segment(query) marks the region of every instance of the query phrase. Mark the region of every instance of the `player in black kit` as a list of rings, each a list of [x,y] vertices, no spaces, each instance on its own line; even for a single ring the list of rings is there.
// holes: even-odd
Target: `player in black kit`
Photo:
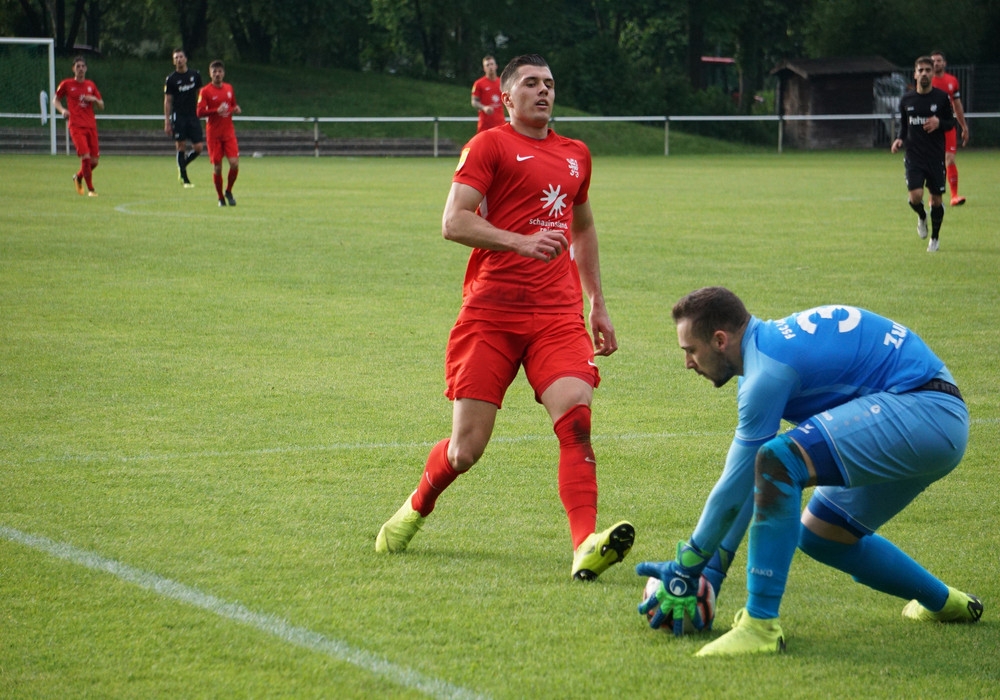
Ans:
[[[909,192],[909,205],[918,215],[917,232],[921,239],[928,238],[927,215],[923,201],[925,182],[930,195],[931,238],[926,252],[938,252],[940,230],[944,214],[942,196],[946,189],[945,150],[945,132],[954,127],[955,121],[949,96],[942,90],[932,87],[933,61],[929,56],[922,56],[915,61],[916,91],[905,94],[900,101],[900,128],[898,136],[891,145],[891,152],[895,154],[905,146],[906,152],[904,160],[906,181]]]
[[[173,62],[176,70],[166,78],[164,90],[164,131],[173,137],[176,143],[179,177],[186,188],[195,187],[188,178],[187,166],[203,152],[204,140],[201,122],[196,114],[196,109],[198,94],[203,85],[200,73],[187,67],[187,58],[183,49],[176,49],[173,53]],[[186,148],[187,142],[191,143],[191,151]]]

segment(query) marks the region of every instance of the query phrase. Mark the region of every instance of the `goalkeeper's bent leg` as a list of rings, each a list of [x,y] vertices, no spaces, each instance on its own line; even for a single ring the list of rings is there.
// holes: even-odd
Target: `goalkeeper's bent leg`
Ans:
[[[813,559],[851,575],[856,582],[881,592],[908,600],[915,599],[926,608],[933,611],[941,610],[948,598],[948,587],[890,541],[876,534],[871,534],[861,537],[855,544],[844,544],[820,537],[807,528],[802,526],[799,539],[799,548]]]

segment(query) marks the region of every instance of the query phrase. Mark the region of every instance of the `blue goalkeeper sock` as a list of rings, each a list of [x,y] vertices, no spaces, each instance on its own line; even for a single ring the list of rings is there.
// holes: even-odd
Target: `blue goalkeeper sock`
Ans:
[[[803,486],[809,479],[808,470],[797,447],[788,437],[780,436],[762,446],[757,457],[754,497],[754,515],[749,534],[747,574],[749,594],[746,609],[751,617],[759,619],[777,618],[792,559],[799,540],[801,499]]]
[[[915,599],[929,610],[938,611],[942,609],[948,597],[948,587],[890,541],[876,534],[865,535],[852,545],[835,542],[821,537],[803,527],[800,535],[799,548],[813,559],[851,575],[855,581],[878,591],[908,600]]]

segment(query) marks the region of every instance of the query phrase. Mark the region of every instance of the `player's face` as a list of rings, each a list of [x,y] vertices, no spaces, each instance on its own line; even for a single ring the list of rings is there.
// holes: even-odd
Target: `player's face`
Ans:
[[[916,66],[914,76],[915,80],[920,88],[925,90],[930,87],[933,75],[933,70],[932,66],[925,64],[920,64]]]
[[[497,70],[497,65],[494,59],[490,58],[483,61],[483,68],[485,75],[491,79],[496,78]]]
[[[939,54],[936,54],[931,57],[933,61],[933,71],[934,75],[942,75],[947,64],[943,56]]]
[[[692,331],[690,319],[682,318],[677,323],[678,344],[685,353],[685,366],[711,381],[716,388],[720,387],[726,384],[736,373],[736,368],[726,355],[721,343],[725,340],[724,335],[720,338],[721,331],[717,331],[715,335],[707,341],[694,335]]]
[[[73,71],[74,75],[77,80],[84,80],[87,70],[87,64],[82,61],[78,61],[73,64]]]
[[[187,59],[184,53],[179,51],[173,54],[173,61],[175,68],[178,72],[184,72],[187,67]]]
[[[555,94],[553,77],[548,67],[542,66],[524,65],[519,67],[517,77],[507,93],[502,94],[503,101],[511,116],[512,120],[516,119],[537,128],[546,126],[551,117]]]
[[[212,82],[216,87],[221,86],[225,75],[225,71],[223,67],[217,66],[210,69],[210,74]]]

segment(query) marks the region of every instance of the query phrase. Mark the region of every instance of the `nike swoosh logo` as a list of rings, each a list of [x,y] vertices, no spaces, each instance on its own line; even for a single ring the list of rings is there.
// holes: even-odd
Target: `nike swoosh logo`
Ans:
[[[526,156],[516,155],[516,159],[518,162],[522,162],[535,157],[531,155]]]

